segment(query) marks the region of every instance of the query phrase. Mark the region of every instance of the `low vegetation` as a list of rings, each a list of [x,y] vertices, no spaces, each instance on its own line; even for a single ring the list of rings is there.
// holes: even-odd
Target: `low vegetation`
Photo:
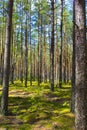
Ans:
[[[42,83],[38,88],[37,83],[38,82],[33,82],[33,84],[31,87],[29,83],[28,82],[28,86],[26,89],[24,86],[20,81],[15,81],[14,85],[10,84],[9,97],[9,116],[4,117],[0,116],[0,129],[5,128],[9,130],[49,130],[73,130],[74,128],[74,115],[70,113],[70,99],[71,89],[69,84],[67,85],[63,85],[63,88],[61,89],[55,87],[55,92],[51,92],[50,90],[49,83]]]

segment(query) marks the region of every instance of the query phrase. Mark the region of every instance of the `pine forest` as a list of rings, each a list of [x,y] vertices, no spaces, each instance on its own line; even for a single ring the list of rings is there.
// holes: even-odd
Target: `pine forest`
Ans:
[[[87,0],[0,0],[0,130],[87,130],[87,66],[87,38],[86,34],[87,12]]]

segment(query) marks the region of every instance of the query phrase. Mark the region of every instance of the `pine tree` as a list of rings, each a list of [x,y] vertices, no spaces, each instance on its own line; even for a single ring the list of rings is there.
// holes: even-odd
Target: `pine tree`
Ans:
[[[10,52],[11,42],[11,38],[12,24],[12,16],[13,4],[13,0],[9,0],[8,3],[7,17],[6,32],[6,41],[5,46],[4,61],[4,67],[3,82],[3,87],[2,94],[1,105],[1,109],[2,115],[8,115],[8,96],[9,86],[9,82],[10,68]]]

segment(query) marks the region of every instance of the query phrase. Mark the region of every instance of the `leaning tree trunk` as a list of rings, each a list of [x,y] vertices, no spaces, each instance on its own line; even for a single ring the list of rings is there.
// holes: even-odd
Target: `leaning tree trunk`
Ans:
[[[75,4],[75,35],[76,49],[75,47],[76,55],[76,83],[75,104],[75,125],[76,129],[74,130],[87,130],[87,55],[87,51],[86,46],[87,48],[86,41],[86,24],[85,20],[86,22],[85,11],[85,0],[74,0]]]
[[[3,83],[2,97],[1,102],[1,109],[2,115],[7,115],[8,113],[8,95],[9,81],[9,77],[10,73],[9,75],[10,71],[10,51],[11,41],[11,37],[12,23],[12,16],[13,4],[13,0],[9,0],[8,3],[7,19],[6,32],[6,41],[5,46],[4,61],[4,68]]]

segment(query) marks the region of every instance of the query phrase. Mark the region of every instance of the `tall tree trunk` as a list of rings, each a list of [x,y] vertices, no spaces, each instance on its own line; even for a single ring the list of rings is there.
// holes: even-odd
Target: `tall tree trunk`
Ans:
[[[75,37],[76,47],[75,45],[76,56],[75,61],[76,59],[76,85],[75,102],[75,130],[87,130],[87,53],[86,36],[86,24],[85,7],[85,0],[74,0],[75,4]]]
[[[62,85],[62,58],[63,48],[62,50],[63,46],[62,48],[63,44],[63,40],[62,37],[63,37],[62,33],[63,29],[63,0],[61,0],[61,19],[60,32],[60,45],[61,43],[60,48],[60,67],[59,80],[59,86],[61,89]]]
[[[25,30],[25,87],[27,87],[28,74],[28,37],[27,24],[27,13],[26,16],[26,23],[25,27],[26,25]]]
[[[51,66],[51,75],[50,79],[51,77],[50,81],[51,85],[51,90],[54,91],[54,0],[51,0],[51,4],[52,12],[52,25],[51,38],[51,47],[50,51],[51,55],[51,62],[50,60]]]
[[[31,1],[30,3],[30,84],[32,87],[32,50],[31,37]]]
[[[41,23],[40,16],[40,1],[38,0],[39,5],[38,6],[38,73],[37,71],[38,75],[38,87],[40,84],[40,27]]]
[[[47,70],[46,57],[47,53],[46,55],[46,28],[44,24],[44,45],[43,50],[44,48],[43,55],[43,81],[46,82],[47,82]]]
[[[10,79],[12,84],[14,84],[14,39],[13,32],[14,34],[14,29],[12,29],[12,33],[11,44],[11,48],[10,61],[11,61],[10,64],[11,64],[10,67],[10,75],[11,79]]]
[[[22,19],[20,19],[21,21],[21,42],[20,47],[21,59],[20,72],[20,79],[23,84],[23,30],[22,23]],[[22,14],[20,15],[23,15],[23,11]]]
[[[42,56],[43,50],[42,41],[43,43],[42,38],[43,29],[42,26],[42,15],[41,18],[41,31],[40,44],[40,84],[42,81]]]
[[[4,61],[4,67],[3,82],[3,87],[2,94],[1,105],[1,109],[2,115],[7,115],[8,113],[8,97],[9,83],[9,77],[10,73],[9,75],[10,71],[10,51],[11,41],[11,37],[12,23],[12,16],[13,4],[13,0],[9,0],[8,3],[8,7],[7,18],[6,33],[6,41],[5,46]]]
[[[36,76],[36,58],[35,60],[36,55],[35,52],[36,54],[35,49],[35,42],[34,44],[34,52],[33,57],[34,61],[34,65],[33,72],[34,70],[33,75],[33,79],[35,82]]]
[[[3,23],[2,30],[2,35],[1,48],[2,48],[1,51],[2,51],[1,54],[1,86],[3,83],[3,71],[4,67],[3,69],[4,59],[4,43],[5,35],[4,37],[5,33],[6,30],[4,29],[6,25],[6,22],[4,27],[4,25]],[[4,4],[4,0],[3,2],[3,17],[2,22],[4,23],[5,14],[4,11],[4,7],[5,9]]]
[[[71,98],[71,108],[70,109],[72,110],[70,110],[73,114],[75,111],[75,78],[76,74],[75,67],[76,66],[75,61],[75,23],[74,25],[75,19],[75,2],[73,2],[73,49],[72,62],[72,85]]]
[[[67,68],[66,66],[67,70],[67,76],[66,74],[67,84],[69,81],[69,55],[68,44],[67,45],[67,55],[66,64]],[[71,68],[71,70],[72,70],[72,69]]]

